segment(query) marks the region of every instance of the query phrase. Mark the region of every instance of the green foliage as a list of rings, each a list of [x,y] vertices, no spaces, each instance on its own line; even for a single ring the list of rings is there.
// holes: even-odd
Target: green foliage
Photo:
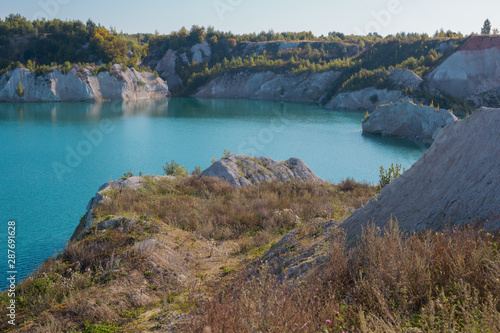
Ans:
[[[195,166],[193,171],[192,174],[195,175],[200,175],[202,173],[201,168],[201,166]]]
[[[382,189],[383,188],[398,177],[403,173],[405,172],[405,169],[402,169],[402,166],[399,164],[393,165],[395,164],[391,163],[391,167],[389,167],[386,171],[382,165],[380,168],[380,177],[378,189]]]
[[[71,70],[72,66],[70,62],[67,61],[63,64],[62,69],[62,73],[65,74],[66,74]]]
[[[222,155],[221,159],[226,159],[230,157],[231,153],[232,152],[228,149],[224,149],[223,155]]]
[[[133,171],[132,173],[130,169],[129,171],[125,172],[122,178],[129,178],[134,176]]]
[[[489,19],[486,19],[481,30],[481,34],[484,34],[489,35],[491,32],[491,21],[490,23]]]
[[[24,95],[24,87],[20,81],[17,86],[16,93],[19,97],[23,97]]]
[[[181,166],[176,162],[172,159],[170,163],[166,162],[164,166],[163,167],[164,172],[166,175],[179,176],[186,176],[188,173],[187,169],[185,166]]]

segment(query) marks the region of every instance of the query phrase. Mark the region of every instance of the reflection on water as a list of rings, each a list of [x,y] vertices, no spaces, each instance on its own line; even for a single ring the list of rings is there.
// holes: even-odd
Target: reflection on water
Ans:
[[[1,176],[0,221],[16,220],[20,278],[56,251],[62,249],[74,230],[89,200],[103,183],[121,176],[129,169],[136,174],[162,174],[162,164],[173,159],[190,170],[196,166],[209,167],[211,158],[220,156],[226,147],[233,152],[269,157],[280,160],[296,157],[303,159],[320,178],[337,182],[347,177],[374,182],[378,180],[380,166],[398,162],[408,169],[427,148],[408,140],[361,134],[361,122],[365,113],[327,110],[313,104],[293,104],[274,101],[173,98],[167,100],[146,100],[97,103],[58,103],[24,104],[0,103],[0,170]],[[78,151],[80,147],[88,152],[80,154],[78,163],[68,164],[68,151]],[[54,164],[67,168],[64,177],[58,178]],[[5,228],[0,228],[0,247],[7,240]],[[0,280],[5,280],[6,262],[0,263]],[[98,133],[104,121],[111,130]],[[95,134],[91,145],[88,133]]]

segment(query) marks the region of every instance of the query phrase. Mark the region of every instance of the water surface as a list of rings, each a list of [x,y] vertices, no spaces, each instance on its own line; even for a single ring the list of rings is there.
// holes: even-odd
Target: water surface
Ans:
[[[349,176],[361,181],[378,182],[379,166],[398,162],[408,169],[428,147],[406,140],[361,134],[361,122],[365,113],[327,110],[314,105],[262,101],[173,98],[168,101],[152,101],[93,103],[16,104],[0,103],[0,171],[2,175],[0,182],[0,246],[7,252],[7,221],[11,219],[17,221],[17,261],[18,277],[22,278],[44,260],[63,248],[85,211],[86,205],[101,184],[121,176],[130,169],[134,174],[162,174],[162,164],[173,159],[191,171],[196,166],[209,167],[211,157],[220,157],[224,150],[255,156],[267,156],[281,161],[295,156],[305,161],[317,175],[324,179],[336,182]],[[5,258],[0,261],[0,281],[6,281],[7,263]]]

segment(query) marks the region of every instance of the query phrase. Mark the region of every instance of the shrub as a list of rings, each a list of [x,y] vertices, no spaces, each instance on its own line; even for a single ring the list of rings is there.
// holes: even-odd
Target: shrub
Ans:
[[[185,166],[181,166],[176,162],[173,159],[169,164],[167,161],[163,167],[164,172],[166,175],[179,176],[186,176],[188,173],[187,169]]]
[[[231,48],[232,48],[236,47],[237,43],[236,39],[232,38],[229,38],[227,41],[227,45]]]
[[[131,171],[130,169],[129,171],[125,172],[122,178],[129,178],[134,176],[134,175]]]
[[[20,81],[17,86],[16,93],[19,97],[23,97],[24,93],[24,87]]]
[[[402,166],[399,164],[393,165],[395,164],[391,163],[391,167],[389,167],[386,171],[382,165],[380,168],[380,177],[379,184],[378,188],[381,189],[387,185],[398,177],[403,173],[405,172],[405,169],[402,169]]]

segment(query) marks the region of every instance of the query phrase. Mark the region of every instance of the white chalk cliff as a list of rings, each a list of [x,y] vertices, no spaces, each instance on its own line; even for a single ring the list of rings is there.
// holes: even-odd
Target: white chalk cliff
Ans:
[[[474,36],[467,41],[459,50],[454,53],[428,75],[427,80],[437,88],[455,97],[474,101],[478,104],[484,104],[484,100],[492,97],[496,99],[500,97],[500,37],[480,36]]]
[[[5,102],[51,102],[84,101],[131,100],[150,98],[165,98],[169,93],[167,84],[160,78],[156,78],[153,73],[136,71],[134,68],[123,71],[121,65],[117,64],[112,66],[111,72],[102,72],[95,76],[89,69],[75,66],[66,74],[57,69],[37,77],[35,72],[25,68],[18,68],[9,72],[8,75],[3,75],[0,79],[0,101]],[[25,92],[19,97],[18,90],[19,82]]]

